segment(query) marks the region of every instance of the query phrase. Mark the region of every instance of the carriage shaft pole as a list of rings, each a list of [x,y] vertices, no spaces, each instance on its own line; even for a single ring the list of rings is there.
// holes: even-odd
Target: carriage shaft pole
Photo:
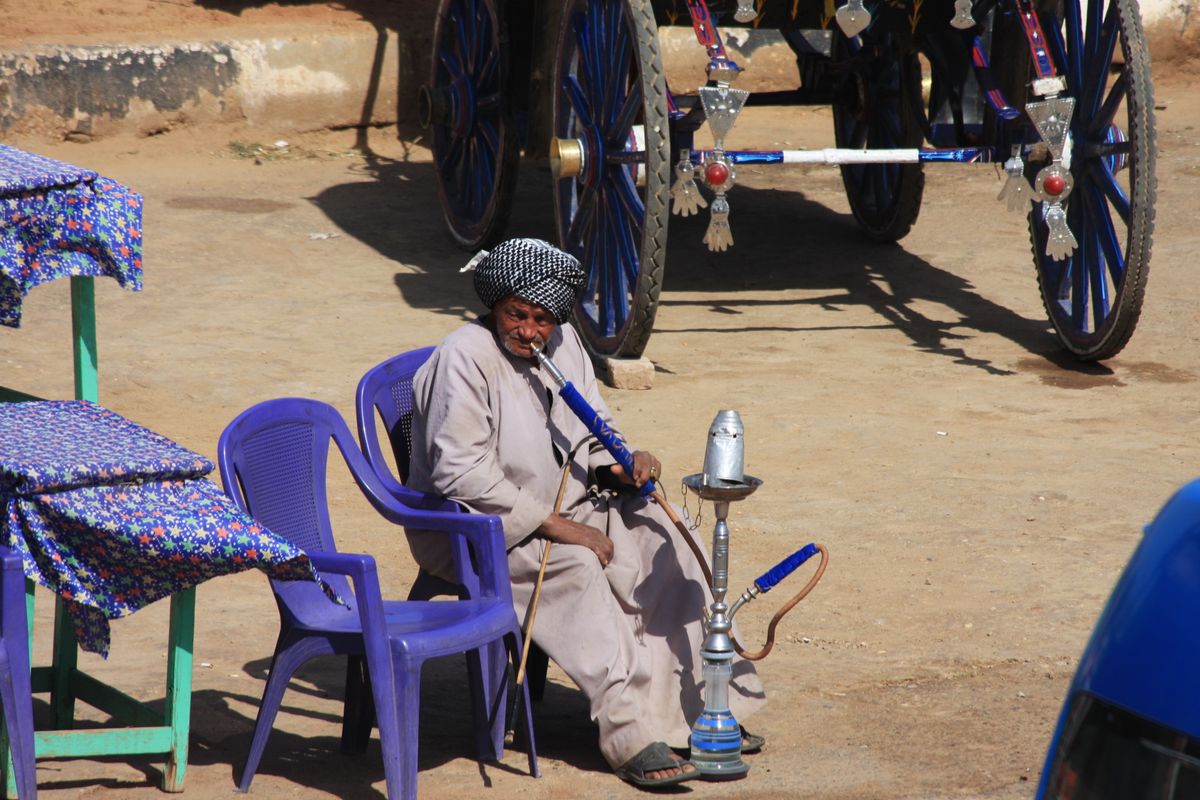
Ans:
[[[943,162],[952,163],[987,163],[1003,159],[1004,155],[989,148],[913,148],[875,149],[833,148],[805,150],[751,151],[722,151],[722,157],[732,164],[822,164],[831,165],[854,164],[891,164]],[[703,164],[712,157],[712,150],[693,150],[691,158],[694,163]]]

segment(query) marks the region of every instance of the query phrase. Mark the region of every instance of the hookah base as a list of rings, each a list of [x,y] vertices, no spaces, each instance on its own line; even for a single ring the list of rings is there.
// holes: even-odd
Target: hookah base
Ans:
[[[731,758],[726,758],[714,761],[712,753],[699,754],[692,748],[690,761],[706,781],[736,781],[750,771],[750,765],[745,763],[742,759],[742,753],[733,753]]]
[[[690,760],[704,778],[711,780],[734,779],[744,776],[749,770],[749,766],[741,759],[741,728],[728,712],[715,714],[706,711],[693,727],[690,743]]]

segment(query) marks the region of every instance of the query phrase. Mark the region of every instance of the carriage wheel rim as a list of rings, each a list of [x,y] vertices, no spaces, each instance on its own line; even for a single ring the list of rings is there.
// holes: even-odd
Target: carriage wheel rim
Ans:
[[[1072,124],[1074,189],[1066,201],[1067,221],[1079,244],[1074,253],[1059,262],[1044,256],[1046,233],[1039,205],[1032,212],[1035,253],[1045,304],[1061,341],[1080,358],[1111,358],[1128,340],[1139,313],[1148,263],[1153,213],[1153,118],[1145,104],[1152,105],[1147,67],[1141,49],[1144,45],[1135,9],[1123,0],[1095,3],[1085,18],[1068,2],[1062,28],[1049,26],[1048,42],[1058,62],[1069,66],[1068,87],[1078,101]],[[1118,46],[1125,56],[1118,73],[1111,75],[1111,61]]]
[[[653,192],[636,185],[638,171],[664,170],[651,163],[655,158],[666,164],[665,139],[657,150],[646,149],[637,164],[609,162],[609,156],[629,150],[633,127],[647,114],[646,41],[639,41],[637,24],[624,0],[586,3],[578,0],[567,7],[558,57],[555,100],[555,137],[582,141],[585,152],[583,175],[559,179],[554,192],[561,245],[583,262],[589,275],[575,314],[586,344],[599,355],[639,355],[653,318],[653,303],[657,303],[657,283],[649,297],[643,261],[651,224],[659,234],[665,234],[665,202],[661,202],[662,222],[646,209]],[[665,89],[654,88],[665,107]]]

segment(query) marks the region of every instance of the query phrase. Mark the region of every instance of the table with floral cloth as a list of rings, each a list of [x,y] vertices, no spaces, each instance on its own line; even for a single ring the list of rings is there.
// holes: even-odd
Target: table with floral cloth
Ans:
[[[19,327],[24,296],[35,286],[63,277],[69,277],[72,315],[73,367],[76,399],[99,400],[94,278],[111,275],[122,286],[135,291],[142,287],[142,199],[139,194],[92,171],[0,144],[0,326]],[[0,375],[0,401],[38,398],[4,384]],[[46,358],[54,358],[52,349],[46,348]]]
[[[20,325],[22,300],[32,287],[62,277],[114,277],[121,286],[136,291],[142,288],[142,196],[118,183],[95,172],[0,144],[0,305],[0,324],[15,327]]]
[[[162,785],[167,791],[182,791],[188,751],[195,586],[209,578],[255,568],[278,580],[319,580],[332,602],[341,602],[319,578],[304,553],[243,514],[206,475],[214,468],[208,459],[106,408],[85,399],[0,403],[0,533],[5,543],[21,553],[26,576],[56,593],[72,624],[56,632],[54,667],[34,667],[34,691],[59,690],[67,700],[64,715],[55,707],[58,729],[34,733],[37,757],[167,753]],[[75,667],[75,638],[83,649],[108,655],[109,620],[126,616],[158,599],[171,596],[167,689],[163,713],[157,713]],[[133,728],[70,730],[75,697],[134,724]],[[8,797],[15,789],[9,776],[5,776]]]
[[[304,552],[268,531],[240,511],[216,485],[204,478],[214,467],[207,459],[105,408],[88,401],[0,403],[0,528],[6,543],[21,553],[26,575],[65,599],[82,649],[108,655],[109,620],[124,617],[153,602],[217,576],[257,567],[277,579],[316,580],[314,570]]]

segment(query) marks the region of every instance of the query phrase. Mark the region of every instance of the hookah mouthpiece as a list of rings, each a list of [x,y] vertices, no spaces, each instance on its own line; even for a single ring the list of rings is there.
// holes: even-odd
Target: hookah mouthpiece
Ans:
[[[537,338],[530,346],[537,360],[542,367],[547,370],[554,382],[561,388],[567,386],[567,381],[565,377],[552,361],[544,353],[544,342]]]

